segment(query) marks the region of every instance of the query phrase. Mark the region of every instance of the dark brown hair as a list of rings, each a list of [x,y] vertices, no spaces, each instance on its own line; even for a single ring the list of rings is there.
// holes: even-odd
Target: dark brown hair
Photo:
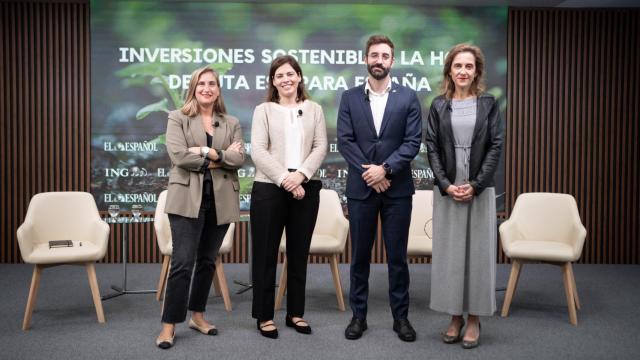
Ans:
[[[279,103],[279,95],[277,90],[273,84],[275,73],[278,68],[288,63],[294,70],[300,76],[301,80],[298,85],[297,89],[296,102],[303,101],[310,98],[305,88],[303,74],[300,66],[295,58],[290,55],[282,55],[274,59],[270,65],[269,76],[269,85],[268,85],[266,101]]]
[[[373,35],[368,38],[368,39],[366,43],[365,52],[365,56],[368,56],[368,53],[371,46],[379,44],[387,44],[391,49],[392,54],[391,52],[392,57],[394,57],[394,45],[390,38],[384,35]]]

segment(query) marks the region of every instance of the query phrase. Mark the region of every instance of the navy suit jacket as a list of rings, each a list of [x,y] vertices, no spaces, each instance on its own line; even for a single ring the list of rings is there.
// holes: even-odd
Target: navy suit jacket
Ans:
[[[365,95],[365,84],[349,89],[342,94],[337,121],[338,149],[349,165],[346,192],[346,197],[361,200],[366,199],[374,190],[362,179],[362,175],[365,170],[361,164],[372,164],[379,165],[386,162],[390,167],[392,171],[390,178],[392,186],[383,193],[390,197],[400,197],[411,196],[415,191],[412,177],[410,164],[419,151],[422,133],[422,120],[420,104],[415,91],[395,83],[392,83],[384,113],[379,136],[376,134],[371,107]]]

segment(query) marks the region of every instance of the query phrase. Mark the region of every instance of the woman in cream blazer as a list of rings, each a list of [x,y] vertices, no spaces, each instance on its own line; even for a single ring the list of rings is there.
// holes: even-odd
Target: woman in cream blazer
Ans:
[[[165,210],[169,216],[173,246],[173,251],[162,316],[162,330],[156,341],[157,346],[163,349],[170,348],[174,344],[175,324],[185,321],[187,310],[193,311],[188,326],[206,335],[217,335],[217,329],[205,320],[203,315],[215,268],[215,258],[230,223],[239,220],[239,182],[236,170],[244,163],[244,157],[241,127],[237,118],[227,114],[220,91],[218,74],[210,68],[206,67],[193,72],[184,106],[180,110],[170,111],[166,135],[166,147],[172,163],[169,179],[168,192]]]
[[[273,321],[277,256],[283,228],[286,232],[286,248],[288,263],[286,325],[301,333],[310,334],[312,329],[303,318],[304,310],[307,261],[311,239],[319,207],[319,192],[322,186],[315,174],[327,154],[327,141],[325,120],[321,106],[309,100],[303,84],[302,69],[292,56],[280,56],[271,63],[269,78],[268,100],[255,108],[252,125],[252,159],[256,167],[255,180],[252,191],[250,215],[251,220],[253,255],[252,260],[253,292],[252,316],[257,320],[257,328],[264,337],[277,338],[278,332]]]

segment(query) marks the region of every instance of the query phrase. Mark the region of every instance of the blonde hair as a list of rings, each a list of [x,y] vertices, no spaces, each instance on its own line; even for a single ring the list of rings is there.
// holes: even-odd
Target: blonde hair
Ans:
[[[471,53],[475,59],[476,75],[470,87],[470,93],[477,96],[484,92],[485,88],[484,81],[484,70],[485,58],[480,48],[470,44],[463,43],[454,46],[449,52],[445,60],[443,71],[443,80],[441,83],[441,94],[445,96],[447,99],[451,99],[455,91],[455,84],[450,75],[453,59],[459,54],[465,52]]]
[[[196,89],[200,76],[205,73],[210,72],[212,73],[216,81],[219,91],[219,97],[215,100],[213,108],[214,112],[218,115],[222,115],[226,114],[226,109],[224,103],[220,86],[219,76],[216,71],[207,66],[195,70],[192,74],[188,89],[185,95],[185,99],[184,104],[180,110],[185,115],[191,117],[198,115],[200,110],[199,104],[195,95]]]

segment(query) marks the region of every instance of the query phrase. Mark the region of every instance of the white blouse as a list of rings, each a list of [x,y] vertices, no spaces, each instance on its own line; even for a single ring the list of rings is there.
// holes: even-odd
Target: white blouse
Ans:
[[[285,123],[285,136],[286,140],[285,147],[285,166],[289,169],[299,169],[303,162],[302,155],[302,148],[304,133],[301,121],[302,117],[301,111],[302,104],[292,108],[281,106],[287,110],[286,112],[287,116],[283,120]]]

